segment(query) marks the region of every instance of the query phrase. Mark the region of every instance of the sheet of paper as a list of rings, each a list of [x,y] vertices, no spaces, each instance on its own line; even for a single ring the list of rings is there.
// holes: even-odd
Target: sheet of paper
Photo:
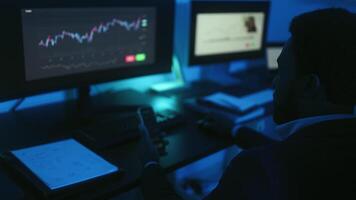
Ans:
[[[11,153],[16,157],[46,185],[52,190],[57,189],[74,184],[112,173],[117,172],[119,168],[106,161],[101,157],[90,150],[73,139],[69,139],[61,141],[13,151]]]

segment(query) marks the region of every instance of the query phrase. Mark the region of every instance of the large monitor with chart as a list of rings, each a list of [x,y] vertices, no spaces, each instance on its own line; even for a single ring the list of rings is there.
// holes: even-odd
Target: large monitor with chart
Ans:
[[[82,8],[42,9],[22,9],[22,22],[26,81],[30,81],[76,74],[94,71],[99,71],[153,64],[155,60],[156,9],[152,7],[142,7],[132,8],[119,7],[115,8]]]
[[[268,17],[269,6],[269,2],[265,1],[258,2],[254,1],[194,1],[192,4],[192,19],[190,41],[190,64],[206,64],[223,62],[247,58],[253,58],[264,55],[265,40],[266,32],[266,25]]]
[[[1,7],[0,18],[1,23],[7,30],[0,33],[1,38],[6,38],[0,47],[2,60],[0,72],[0,100],[19,97],[53,90],[62,89],[103,82],[157,73],[167,72],[170,70],[172,57],[173,1],[145,0],[122,1],[106,0],[102,1],[80,0],[72,1],[68,0],[52,2],[41,0],[36,0],[29,2],[23,2],[21,6],[8,4]]]

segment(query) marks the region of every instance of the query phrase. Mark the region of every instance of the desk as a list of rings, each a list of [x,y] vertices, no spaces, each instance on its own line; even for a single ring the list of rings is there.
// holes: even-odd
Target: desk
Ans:
[[[66,125],[66,119],[73,114],[75,106],[75,102],[65,102],[16,112],[0,115],[0,135],[1,133],[0,148],[1,152],[56,140],[73,136],[70,127]],[[232,145],[230,142],[202,132],[196,127],[195,122],[200,117],[199,114],[186,110],[182,104],[182,99],[178,96],[169,96],[173,101],[174,106],[185,116],[186,124],[169,132],[165,139],[169,141],[167,149],[167,155],[160,158],[160,161],[163,167],[167,172],[171,172],[187,164]],[[136,142],[132,142],[125,145],[98,152],[114,164],[118,165],[126,171],[123,177],[94,192],[80,195],[80,199],[89,199],[100,196],[102,198],[112,196],[129,190],[137,186],[142,170],[142,165],[139,159],[139,153]],[[119,105],[132,104],[151,104],[155,101],[168,98],[157,95],[137,94],[129,90],[125,95],[112,93],[98,96],[93,98],[95,104],[105,104],[109,102]],[[21,191],[10,179],[6,178],[3,170],[0,170],[0,193],[6,195],[4,199],[22,199],[31,197]],[[137,95],[143,95],[138,98]]]

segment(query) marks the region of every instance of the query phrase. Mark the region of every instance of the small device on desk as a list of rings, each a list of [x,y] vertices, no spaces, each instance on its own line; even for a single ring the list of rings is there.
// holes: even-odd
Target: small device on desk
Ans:
[[[160,137],[161,130],[160,127],[157,122],[155,113],[152,107],[141,107],[137,109],[137,115],[138,121],[141,126],[145,126],[145,128],[149,131],[150,135],[151,138],[155,138]]]
[[[169,143],[163,137],[162,133],[161,128],[157,122],[155,116],[154,118],[155,114],[151,107],[142,107],[137,110],[137,112],[139,121],[141,126],[145,126],[144,127],[153,141],[154,144],[157,150],[160,155],[164,155],[168,152],[166,152],[166,147]]]
[[[106,180],[105,178],[113,177],[121,172],[120,168],[112,164],[97,154],[73,139],[68,139],[60,141],[12,151],[2,155],[2,157],[15,175],[37,191],[39,196],[43,198],[59,198],[63,199],[77,193],[82,192],[95,185],[101,180]]]

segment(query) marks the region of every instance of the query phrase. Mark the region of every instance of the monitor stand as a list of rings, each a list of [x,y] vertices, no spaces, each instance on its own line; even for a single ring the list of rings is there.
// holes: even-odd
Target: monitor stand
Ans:
[[[225,63],[223,64],[217,64],[207,65],[203,67],[202,66],[200,77],[202,80],[206,80],[214,82],[224,86],[230,86],[237,85],[241,82],[239,80],[232,76],[229,69],[230,69],[230,65],[229,63]]]
[[[76,108],[79,115],[85,115],[91,108],[91,103],[90,90],[90,86],[88,85],[84,86],[80,86],[78,89],[77,87],[77,95]]]
[[[179,89],[186,87],[185,79],[184,77],[184,73],[181,65],[179,62],[178,58],[175,56],[173,58],[173,63],[171,71],[173,76],[174,76],[174,80],[160,83],[155,84],[151,86],[150,91],[157,93],[161,93],[167,91]]]
[[[130,89],[125,90],[121,91],[107,92],[93,96],[89,95],[91,90],[89,85],[81,86],[81,87],[77,88],[77,99],[75,103],[75,109],[76,117],[88,117],[95,115],[99,115],[109,113],[122,112],[135,110],[140,106],[145,106],[149,105],[150,101],[147,96],[137,91]]]

